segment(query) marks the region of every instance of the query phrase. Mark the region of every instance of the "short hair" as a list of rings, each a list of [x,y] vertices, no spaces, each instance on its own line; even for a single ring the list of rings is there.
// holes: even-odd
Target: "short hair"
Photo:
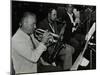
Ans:
[[[55,8],[49,8],[48,13],[48,14],[52,12],[52,10],[56,10],[57,12],[57,9]]]
[[[21,27],[23,22],[26,17],[30,16],[34,16],[36,19],[36,14],[31,12],[25,12],[22,17],[20,21],[19,26]]]
[[[71,7],[73,8],[75,6],[71,4],[67,4],[66,7],[66,8]]]

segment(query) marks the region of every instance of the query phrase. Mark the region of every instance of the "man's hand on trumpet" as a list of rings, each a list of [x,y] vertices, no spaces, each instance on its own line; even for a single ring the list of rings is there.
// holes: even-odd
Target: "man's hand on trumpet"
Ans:
[[[41,41],[43,43],[47,46],[49,46],[49,40],[53,38],[53,36],[51,36],[50,32],[46,31],[43,35]]]

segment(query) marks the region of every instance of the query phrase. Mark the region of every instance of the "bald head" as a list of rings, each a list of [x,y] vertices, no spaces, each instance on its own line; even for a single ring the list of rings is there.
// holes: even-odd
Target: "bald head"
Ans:
[[[32,13],[28,12],[26,12],[22,18],[21,21],[21,25],[20,26],[23,31],[30,34],[31,33],[33,33],[34,29],[35,31],[36,25],[36,15]]]

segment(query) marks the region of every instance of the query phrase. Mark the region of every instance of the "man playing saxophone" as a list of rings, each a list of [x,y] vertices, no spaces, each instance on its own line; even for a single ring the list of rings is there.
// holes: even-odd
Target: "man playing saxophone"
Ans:
[[[59,53],[58,52],[55,62],[57,67],[58,65],[61,69],[62,67],[62,70],[69,70],[71,68],[72,64],[72,55],[74,52],[74,48],[71,46],[67,44],[65,44],[65,48],[62,48]],[[47,30],[51,32],[59,35],[57,23],[57,10],[54,8],[50,8],[48,12],[47,18],[46,18],[38,24],[38,28],[45,30]],[[53,47],[49,47],[48,49],[48,53],[51,54],[53,53]],[[46,57],[47,56],[49,55],[45,53],[47,52],[45,52],[44,56],[43,54],[44,60],[46,59],[48,61]]]

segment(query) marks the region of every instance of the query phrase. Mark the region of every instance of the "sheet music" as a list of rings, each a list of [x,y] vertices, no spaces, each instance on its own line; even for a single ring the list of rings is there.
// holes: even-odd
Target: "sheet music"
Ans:
[[[95,24],[97,23],[94,22],[91,28],[87,34],[85,38],[85,40],[87,40],[88,41],[91,37],[95,31],[96,30],[95,26],[97,26]]]

